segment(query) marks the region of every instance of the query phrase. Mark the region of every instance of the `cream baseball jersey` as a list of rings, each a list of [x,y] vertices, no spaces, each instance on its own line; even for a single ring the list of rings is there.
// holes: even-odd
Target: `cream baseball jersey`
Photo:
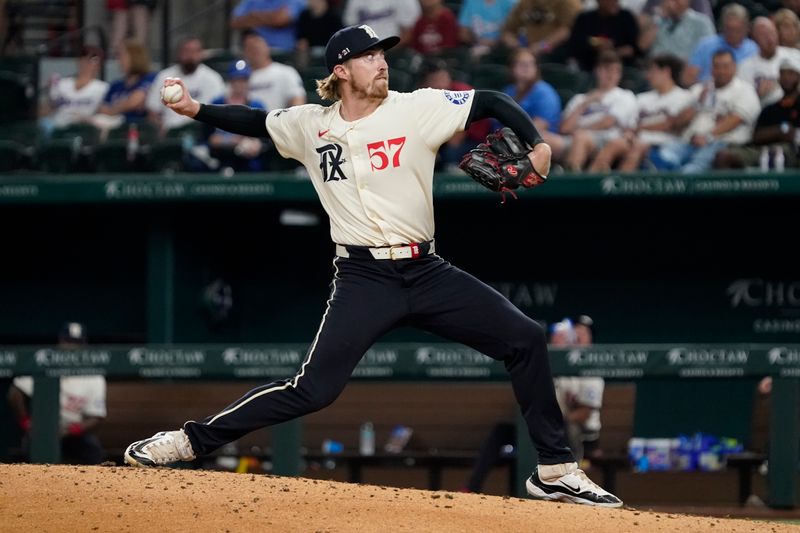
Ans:
[[[432,89],[421,89],[410,93],[389,92],[388,96],[372,114],[352,122],[345,121],[340,114],[341,103],[337,102],[328,107],[312,104],[271,111],[265,120],[268,133],[282,156],[300,161],[308,171],[321,202],[330,219],[332,240],[338,244],[378,247],[428,241],[434,236],[434,220],[432,190],[433,170],[437,151],[454,133],[464,130],[474,98],[474,91],[448,91]]]

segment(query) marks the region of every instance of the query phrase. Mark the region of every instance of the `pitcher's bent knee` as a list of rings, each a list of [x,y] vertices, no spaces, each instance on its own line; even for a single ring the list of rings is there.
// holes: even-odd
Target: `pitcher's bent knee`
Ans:
[[[534,352],[546,347],[546,334],[544,329],[538,322],[526,318],[525,322],[521,322],[514,332],[514,338],[510,339],[512,346],[523,352]]]
[[[332,404],[337,399],[341,392],[341,389],[325,389],[327,390],[306,391],[306,407],[309,413],[318,411]]]

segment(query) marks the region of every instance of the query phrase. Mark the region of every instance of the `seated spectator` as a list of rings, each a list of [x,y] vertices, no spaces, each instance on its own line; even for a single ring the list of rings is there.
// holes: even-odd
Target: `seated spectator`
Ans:
[[[203,49],[201,41],[196,37],[187,37],[180,41],[177,48],[177,63],[160,71],[156,76],[148,91],[145,103],[148,113],[148,117],[160,130],[162,134],[169,130],[191,124],[193,120],[177,113],[163,105],[161,98],[161,91],[165,79],[169,77],[180,77],[193,98],[202,103],[208,103],[224,93],[225,87],[222,77],[215,71],[201,62],[203,55]]]
[[[410,32],[421,13],[421,8],[418,0],[348,0],[344,10],[343,19],[346,26],[366,24],[370,26],[378,36],[401,36],[401,45],[407,44],[410,38]]]
[[[757,166],[762,149],[766,146],[769,153],[774,155],[775,149],[783,150],[786,167],[798,167],[797,144],[800,134],[800,60],[795,56],[787,56],[780,61],[779,80],[783,95],[779,101],[766,106],[761,112],[756,123],[752,138],[752,145],[726,148],[717,153],[714,164],[715,168],[734,168],[739,169]]]
[[[274,61],[268,44],[258,33],[250,31],[243,34],[243,52],[245,60],[252,70],[249,82],[249,94],[251,99],[259,101],[269,110],[285,108],[306,103],[306,94],[302,79],[299,74],[293,67]]]
[[[308,5],[299,15],[297,22],[296,43],[297,51],[306,52],[312,49],[323,50],[331,36],[343,26],[341,18],[337,11],[330,7],[328,0],[309,0]]]
[[[522,46],[527,48],[537,55],[550,53],[567,41],[575,18],[580,11],[580,0],[520,0],[510,13],[503,27],[503,41],[505,45],[512,49]]]
[[[207,143],[210,150],[210,156],[218,161],[221,167],[229,167],[236,171],[260,171],[264,169],[263,163],[261,159],[263,144],[260,139],[234,134],[217,128],[209,135]],[[266,109],[262,103],[249,97],[249,79],[251,75],[251,70],[244,60],[238,60],[231,65],[227,72],[228,89],[226,95],[213,100],[211,104],[236,104],[258,109]]]
[[[105,459],[105,453],[100,442],[94,433],[95,428],[106,416],[106,382],[103,376],[68,376],[60,378],[60,409],[59,424],[62,461],[71,464],[99,464]],[[28,437],[32,423],[29,405],[35,391],[33,378],[29,376],[19,376],[14,379],[7,396],[11,409],[23,433],[23,444],[26,448],[30,443]],[[58,351],[72,351],[85,348],[86,342],[85,330],[82,324],[73,322],[64,325],[59,334]]]
[[[541,79],[535,54],[527,48],[518,48],[511,54],[510,65],[512,83],[505,87],[502,91],[517,101],[530,117],[545,141],[551,146],[553,159],[559,160],[563,154],[565,141],[558,133],[561,123],[561,98],[553,87],[547,82]]]
[[[601,454],[599,443],[601,424],[600,412],[604,391],[604,379],[594,377],[564,377],[556,377],[554,381],[557,399],[566,423],[570,447],[579,463]],[[590,347],[593,341],[593,319],[583,314],[575,322],[566,318],[554,325],[550,340],[550,345],[557,348],[566,348],[574,346]]]
[[[137,41],[127,39],[120,48],[117,56],[120,68],[124,77],[111,83],[99,109],[99,113],[112,116],[120,115],[124,117],[124,122],[137,122],[146,118],[147,114],[145,102],[148,91],[155,77],[155,73],[151,71],[149,56],[145,47]]]
[[[759,49],[758,53],[742,61],[737,70],[737,76],[753,85],[759,96],[762,107],[780,100],[783,94],[778,82],[779,66],[782,59],[789,54],[800,54],[800,50],[786,48],[778,46],[778,32],[774,24],[769,18],[759,17],[754,20],[752,32],[752,36]]]
[[[690,0],[689,7],[694,11],[707,17],[710,22],[714,22],[715,18],[710,0]],[[659,10],[663,10],[663,0],[647,0],[642,10],[642,13],[649,16],[663,15],[663,11],[659,13]]]
[[[788,9],[781,9],[776,11],[773,17],[774,22],[778,31],[779,39],[779,46],[790,48],[800,48],[800,19],[796,13]]]
[[[25,28],[25,6],[21,3],[4,1],[0,3],[0,56],[13,55],[21,54],[25,48],[24,38]]]
[[[461,42],[469,46],[471,56],[476,58],[484,55],[497,45],[501,37],[501,30],[508,16],[517,0],[464,0],[458,16],[459,36]]]
[[[660,14],[651,17],[646,15],[642,16],[642,31],[640,39],[640,47],[652,57],[667,55],[673,55],[686,62],[701,39],[715,34],[714,24],[710,18],[689,8],[690,0],[662,0]]]
[[[639,33],[639,27],[635,16],[629,11],[620,8],[618,0],[598,0],[598,9],[580,13],[575,19],[568,42],[570,57],[576,61],[581,70],[593,71],[600,53],[606,51],[614,51],[625,64],[631,65],[641,55],[638,47]]]
[[[158,0],[106,0],[106,9],[112,13],[110,44],[112,54],[118,54],[130,32],[130,38],[143,45],[149,42],[148,36],[152,13],[156,6]]]
[[[437,170],[453,171],[457,168],[457,164],[465,154],[479,143],[484,142],[491,125],[490,118],[472,122],[466,131],[457,133],[439,149],[439,160],[437,164]],[[466,91],[474,89],[470,85],[453,79],[446,61],[442,60],[430,60],[421,67],[422,80],[419,87],[455,91]]]
[[[710,169],[718,151],[730,145],[740,145],[748,143],[751,139],[752,127],[755,122],[760,110],[759,100],[754,88],[746,82],[736,77],[736,65],[733,54],[730,50],[721,50],[714,54],[712,61],[712,83],[698,83],[689,90],[697,98],[698,106],[694,113],[687,116],[691,120],[680,141],[664,145],[651,153],[651,160],[660,170],[680,170],[685,173],[698,173]]]
[[[564,110],[561,126],[561,133],[564,137],[566,154],[564,161],[567,168],[572,171],[582,171],[587,162],[596,150],[600,150],[607,142],[620,136],[625,129],[633,127],[637,117],[636,97],[633,92],[619,87],[622,74],[621,61],[613,51],[608,50],[601,53],[595,68],[597,88],[588,93],[575,95],[568,103]]]
[[[736,2],[746,9],[751,19],[761,16],[769,16],[775,11],[781,7],[782,0],[715,0],[714,5],[714,13],[720,13],[728,5]]]
[[[599,438],[601,427],[600,411],[604,392],[604,382],[602,378],[560,377],[554,379],[557,399],[566,423],[570,448],[579,463],[600,455]],[[484,441],[466,484],[461,488],[459,492],[478,493],[482,491],[485,480],[500,458],[514,454],[517,442],[516,426],[510,422],[500,422],[494,426]],[[552,327],[549,342],[552,347],[561,349],[576,346],[590,346],[592,342],[592,332],[593,322],[590,317],[583,315],[574,322],[566,318]]]
[[[295,48],[296,40],[296,22],[300,13],[305,7],[305,0],[242,0],[233,10],[230,22],[231,28],[238,30],[254,30],[274,49],[282,51],[290,51]]]
[[[781,3],[784,8],[792,11],[800,17],[800,0],[781,0]]]
[[[675,125],[688,122],[681,118],[681,114],[690,113],[696,101],[690,92],[677,85],[683,65],[681,60],[673,56],[659,56],[652,59],[647,70],[647,78],[652,90],[637,95],[638,120],[635,128],[626,130],[623,136],[609,141],[600,151],[590,169],[593,172],[608,172],[613,166],[615,161],[621,160],[618,170],[628,172],[638,171],[650,150],[654,147],[675,142],[680,140],[680,129]]]
[[[750,27],[750,18],[746,9],[740,5],[734,3],[725,6],[720,16],[721,34],[713,35],[701,39],[689,58],[689,62],[684,72],[682,85],[686,87],[693,85],[698,82],[705,82],[711,79],[711,64],[712,56],[719,50],[730,50],[736,64],[759,52],[756,43],[747,37]]]
[[[413,26],[409,42],[409,46],[424,55],[437,54],[446,49],[458,47],[458,30],[455,15],[449,8],[444,6],[442,0],[420,0],[422,13]]]
[[[77,74],[73,76],[53,79],[47,95],[47,100],[40,109],[42,127],[47,135],[54,129],[66,127],[73,124],[89,122],[99,108],[108,89],[108,83],[97,79],[103,60],[102,52],[98,49],[84,46],[77,61]]]

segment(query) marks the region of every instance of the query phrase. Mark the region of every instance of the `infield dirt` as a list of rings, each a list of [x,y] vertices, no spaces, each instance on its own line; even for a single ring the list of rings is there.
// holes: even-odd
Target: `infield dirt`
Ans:
[[[611,510],[514,498],[445,492],[437,492],[296,478],[177,469],[143,469],[107,466],[20,465],[0,465],[0,532],[152,531],[233,532],[370,532],[391,533],[397,531],[442,532],[577,532],[581,533],[720,532],[800,532],[800,527],[777,523],[646,512],[633,509]]]

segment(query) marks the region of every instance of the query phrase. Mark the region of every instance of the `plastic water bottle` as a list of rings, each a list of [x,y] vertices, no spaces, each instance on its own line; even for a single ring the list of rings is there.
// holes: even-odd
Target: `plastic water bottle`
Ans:
[[[359,452],[361,455],[368,456],[374,455],[375,451],[375,436],[373,424],[370,422],[364,422],[361,426],[360,431],[359,448]]]
[[[777,172],[783,172],[785,167],[785,155],[781,146],[774,147],[773,157],[774,167]]]
[[[768,172],[770,164],[770,159],[769,150],[767,146],[763,146],[761,150],[759,161],[759,167],[762,172]]]
[[[128,128],[127,136],[126,153],[127,159],[130,163],[136,160],[139,149],[139,136],[138,127],[135,123],[131,123]]]
[[[71,148],[71,159],[73,163],[77,162],[80,158],[83,147],[83,139],[81,135],[77,135],[72,139]]]

